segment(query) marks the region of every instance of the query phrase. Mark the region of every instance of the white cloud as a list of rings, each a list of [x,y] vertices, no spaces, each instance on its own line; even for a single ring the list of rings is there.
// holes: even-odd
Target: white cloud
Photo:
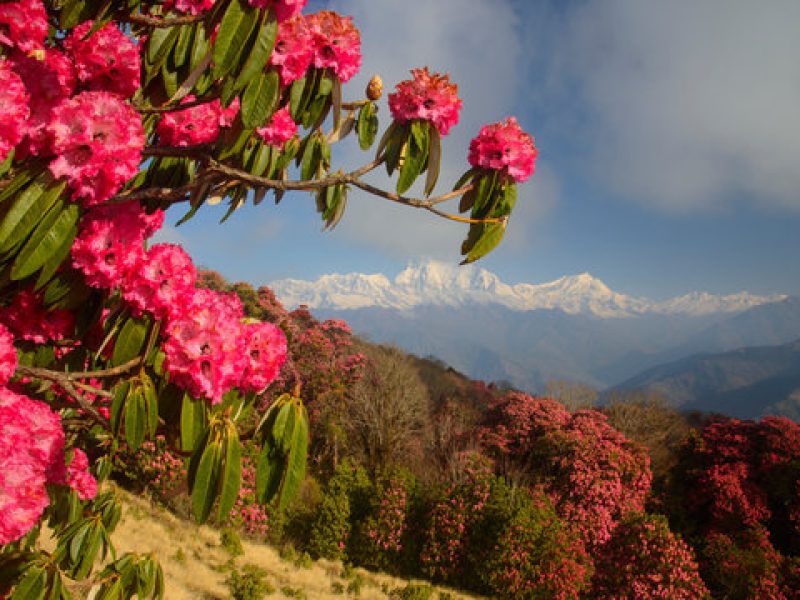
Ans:
[[[576,147],[584,146],[591,171],[611,190],[670,211],[687,212],[700,208],[719,207],[744,197],[765,205],[800,209],[800,2],[793,0],[758,2],[747,0],[611,0],[585,2],[567,14],[565,31],[551,54],[551,77],[561,78],[562,90],[577,91],[586,128],[572,131]]]
[[[520,20],[508,0],[360,0],[337,0],[329,5],[343,14],[350,14],[361,31],[363,62],[359,75],[346,85],[346,98],[361,93],[372,74],[380,74],[384,81],[385,91],[379,114],[383,128],[391,121],[385,99],[397,82],[409,78],[409,69],[428,65],[434,71],[449,72],[464,102],[459,123],[444,140],[442,169],[437,192],[446,191],[468,167],[466,157],[469,141],[483,124],[499,120],[509,115],[517,102],[522,83],[520,74],[527,59],[520,30]],[[391,206],[384,200],[354,191],[339,233],[404,260],[413,257],[434,257],[453,261],[457,259],[461,240],[466,236],[466,226],[441,220],[433,215],[404,207]],[[393,189],[384,172],[368,179],[385,188]],[[355,152],[345,158],[346,163],[365,162],[371,155]],[[515,226],[523,228],[521,215],[514,215]],[[457,201],[443,206],[457,213]],[[420,192],[416,185],[412,192]]]

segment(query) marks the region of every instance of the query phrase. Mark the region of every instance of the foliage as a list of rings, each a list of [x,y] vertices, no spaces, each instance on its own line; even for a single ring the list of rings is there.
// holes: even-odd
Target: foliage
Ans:
[[[256,565],[247,564],[240,570],[234,568],[230,573],[226,580],[226,584],[230,592],[231,596],[234,600],[263,600],[265,596],[274,593],[274,587],[267,581],[265,572]]]

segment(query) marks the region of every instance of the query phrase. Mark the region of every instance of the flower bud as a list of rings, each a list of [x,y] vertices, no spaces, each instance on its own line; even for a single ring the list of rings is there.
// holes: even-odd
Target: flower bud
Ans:
[[[382,96],[383,86],[382,78],[378,75],[374,75],[370,81],[366,89],[366,94],[367,98],[371,101],[377,101]]]

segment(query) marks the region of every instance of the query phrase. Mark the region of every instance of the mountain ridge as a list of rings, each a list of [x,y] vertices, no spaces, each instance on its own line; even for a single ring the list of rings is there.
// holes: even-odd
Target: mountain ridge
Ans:
[[[716,295],[705,292],[692,292],[663,301],[656,301],[615,292],[599,279],[586,272],[575,275],[566,275],[550,282],[507,284],[491,271],[473,266],[458,267],[437,261],[428,261],[409,265],[392,280],[384,274],[349,273],[324,275],[314,281],[287,279],[274,281],[268,284],[285,306],[307,305],[310,309],[343,310],[375,307],[408,310],[424,305],[457,306],[497,304],[516,311],[561,310],[568,314],[588,314],[603,318],[619,318],[653,314],[699,316],[717,313],[736,313],[761,305],[785,300],[788,296],[781,294],[761,296],[743,292],[725,295]]]

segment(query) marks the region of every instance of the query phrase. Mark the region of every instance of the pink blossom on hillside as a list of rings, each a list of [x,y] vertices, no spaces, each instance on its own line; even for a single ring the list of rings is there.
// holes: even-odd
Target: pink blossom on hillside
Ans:
[[[302,77],[309,67],[314,57],[314,47],[312,41],[312,36],[305,19],[301,17],[296,17],[279,24],[275,46],[269,60],[269,64],[277,68],[282,85],[286,86]]]
[[[139,313],[148,312],[158,319],[177,319],[185,311],[193,295],[196,272],[190,257],[180,246],[171,244],[156,244],[147,251],[139,262],[137,268],[129,272],[122,283],[122,296]]]
[[[13,344],[13,337],[6,327],[0,324],[0,386],[5,385],[13,375],[17,365],[17,355],[16,350]]]
[[[47,16],[43,3],[39,0],[22,0],[14,2],[6,2],[0,3],[0,46],[15,47],[24,52],[29,52],[42,49],[48,30]]]
[[[288,107],[285,107],[273,114],[269,122],[265,127],[257,128],[256,133],[261,136],[265,143],[277,147],[282,147],[284,143],[293,137],[297,131],[297,125],[292,119]]]
[[[140,52],[138,47],[111,22],[85,39],[93,24],[90,20],[76,27],[64,42],[65,49],[70,53],[75,63],[79,80],[87,89],[114,93],[126,98],[131,96],[140,88]]]
[[[241,382],[242,374],[247,367],[241,320],[243,316],[241,304],[236,296],[202,289],[196,291],[180,317],[170,320],[167,330],[167,337],[162,347],[166,356],[165,368],[170,374],[171,380],[197,398],[205,397],[213,404],[221,403],[223,394]]]
[[[306,16],[306,23],[312,35],[314,50],[313,65],[320,69],[331,68],[343,83],[347,81],[358,72],[361,63],[360,34],[357,28],[353,24],[351,16],[344,17],[333,11],[321,11],[316,13]]]
[[[89,285],[98,288],[114,288],[120,285],[133,268],[138,266],[144,256],[144,241],[163,220],[163,211],[158,211],[149,217],[138,202],[129,202],[119,205],[98,207],[88,212],[82,220],[80,230],[73,244],[71,252],[74,267],[83,272]]]
[[[534,145],[533,138],[522,130],[513,116],[502,122],[483,126],[478,135],[470,143],[468,160],[472,166],[497,171],[506,171],[516,182],[522,182],[528,179],[534,172],[537,150]]]
[[[84,206],[92,206],[103,202],[112,196],[137,173],[145,140],[141,119],[136,111],[116,96],[107,92],[83,92],[59,105],[53,112],[53,119],[48,126],[49,133],[53,136],[53,149],[57,156],[49,167],[54,176],[66,178],[75,198],[83,201]]]
[[[417,119],[431,122],[437,129],[441,135],[446,135],[452,126],[457,123],[462,102],[457,95],[457,85],[450,82],[449,76],[429,72],[427,67],[420,69],[415,69],[411,71],[413,78],[398,83],[395,92],[389,95],[388,99],[390,110],[395,121],[404,124]]]
[[[52,118],[54,108],[63,100],[71,96],[77,84],[77,79],[73,63],[65,54],[56,49],[45,49],[43,61],[37,57],[27,56],[20,53],[13,55],[11,64],[15,72],[21,77],[29,96],[30,116],[25,127],[26,136],[20,147],[21,153],[43,156],[52,154],[52,141],[46,127]]]
[[[264,322],[244,325],[243,332],[244,342],[247,364],[242,377],[241,387],[246,391],[261,392],[278,377],[281,368],[286,359],[287,349],[286,338],[281,329],[270,323]]]
[[[18,339],[24,339],[40,344],[50,341],[58,341],[70,336],[74,328],[75,319],[71,312],[63,310],[48,311],[43,307],[40,295],[30,289],[25,289],[16,294],[9,305],[0,308],[0,323],[4,324]]]
[[[0,162],[4,161],[10,152],[22,139],[25,131],[26,121],[30,113],[28,102],[29,98],[22,81],[5,59],[0,58]]]

